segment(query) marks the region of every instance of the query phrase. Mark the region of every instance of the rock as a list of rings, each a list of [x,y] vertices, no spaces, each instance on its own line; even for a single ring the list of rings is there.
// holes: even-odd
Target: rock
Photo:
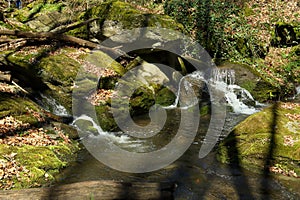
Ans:
[[[170,105],[174,104],[176,97],[176,95],[169,89],[165,87],[163,88],[156,93],[155,98],[155,103],[163,106],[170,106]]]
[[[142,115],[143,114],[148,113],[150,108],[155,104],[154,93],[154,92],[147,87],[140,87],[135,91],[131,97],[129,102],[130,106],[130,112],[132,116]]]
[[[153,14],[149,14],[135,8],[129,4],[125,2],[117,1],[107,1],[95,6],[86,12],[83,16],[86,18],[100,17],[99,20],[91,23],[90,26],[91,35],[98,40],[102,40],[105,38],[109,38],[113,41],[117,43],[127,43],[132,42],[138,39],[142,33],[141,34],[141,29],[137,29],[133,32],[129,30],[136,28],[151,27],[162,28],[160,29],[149,29],[152,30],[147,33],[145,38],[155,41],[157,41],[152,44],[159,42],[167,42],[176,40],[181,38],[178,35],[170,34],[168,30],[164,30],[163,28],[175,30],[184,30],[182,25],[176,22],[168,16],[164,15]]]
[[[101,51],[97,50],[98,51],[93,51],[91,55],[88,56],[86,60],[90,63],[92,64],[97,68],[104,68],[102,69],[108,68],[114,70],[117,74],[122,75],[125,73],[125,70],[123,66],[108,55],[105,53]]]
[[[58,122],[54,122],[52,123],[53,127],[56,127],[60,129],[67,135],[68,135],[69,138],[75,140],[79,139],[79,136],[77,130],[73,127],[69,125],[62,123]]]
[[[234,70],[234,79],[235,84],[249,91],[256,101],[263,102],[265,102],[271,99],[276,97],[272,97],[271,95],[280,93],[279,92],[279,88],[273,86],[268,82],[264,80],[261,76],[249,67],[246,65],[234,63],[226,62],[225,62],[219,65],[218,68],[221,69],[230,69]],[[249,102],[247,103],[254,104],[250,102]]]
[[[6,116],[10,116],[14,117],[18,120],[22,121],[24,123],[30,123],[28,124],[33,125],[37,126],[44,121],[44,114],[40,107],[35,103],[29,99],[25,97],[21,97],[3,93],[1,93],[0,98],[0,118],[4,118]],[[35,113],[35,115],[32,114]]]
[[[265,169],[281,166],[282,174],[288,175],[293,170],[299,177],[300,173],[300,169],[299,165],[300,159],[299,147],[300,143],[298,136],[300,133],[299,124],[300,126],[300,105],[292,103],[276,103],[276,104],[257,113],[252,115],[235,127],[233,131],[220,144],[218,148],[218,159],[223,162],[228,163],[234,163],[256,172],[263,173]]]
[[[141,66],[137,71],[137,80],[148,86],[150,86],[151,83],[162,85],[168,82],[169,82],[169,78],[160,70],[160,68],[153,64],[147,63],[149,62],[142,61]]]
[[[96,106],[95,108],[99,124],[101,127],[103,131],[118,131],[119,129],[116,123],[112,114],[111,109],[109,106],[103,105],[99,105],[101,106]]]
[[[51,12],[49,12],[43,13],[31,20],[26,23],[31,29],[40,32],[45,32],[50,31],[56,27],[66,23],[68,19],[67,19],[65,14],[55,11]]]

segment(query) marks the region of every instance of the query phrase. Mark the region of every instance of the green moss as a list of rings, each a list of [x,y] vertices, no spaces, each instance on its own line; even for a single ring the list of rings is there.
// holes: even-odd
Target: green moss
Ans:
[[[121,21],[125,29],[126,28],[134,28],[143,27],[146,17],[142,15],[142,12],[134,8],[129,4],[124,2],[116,1],[117,2],[113,2],[109,11],[109,13],[106,19],[106,20]]]
[[[300,108],[299,106],[293,109],[286,109],[281,106],[282,104],[277,105],[274,105],[262,111],[251,116],[234,128],[233,132],[219,145],[218,152],[218,159],[222,162],[228,163],[237,162],[244,167],[257,172],[263,172],[266,162],[270,162],[270,166],[279,165],[287,171],[294,170],[299,176],[300,170],[300,150],[299,152],[300,142],[297,138],[300,133],[299,129],[293,130],[288,127],[288,123],[292,121],[287,116],[287,114],[300,114]],[[293,138],[294,142],[292,145],[285,144],[285,138],[287,137]],[[269,154],[272,149],[272,155]]]
[[[53,3],[55,2],[49,3],[45,3],[45,2],[41,0],[42,1],[36,1],[32,3],[21,9],[16,9],[13,14],[15,18],[21,22],[26,22],[32,18],[32,17],[37,16],[43,14],[47,14],[47,13],[56,11],[60,12],[64,6],[64,4],[62,3]]]
[[[50,82],[59,83],[66,86],[67,85],[71,85],[77,74],[78,70],[80,66],[80,63],[63,54],[59,54],[61,55],[56,55],[47,57],[42,59],[39,64],[38,67],[42,72],[41,76],[42,76],[45,81]]]
[[[8,29],[14,29],[12,28],[14,27],[9,24],[2,21],[0,21],[0,27],[2,27]]]
[[[245,6],[244,11],[244,15],[247,17],[253,15],[254,13],[253,9],[251,7]]]
[[[162,15],[154,14],[153,15],[149,15],[147,21],[149,27],[156,27],[167,28],[175,30],[179,30],[180,31],[185,32],[183,25],[177,22],[170,17],[166,15]],[[175,35],[174,37],[176,37]]]
[[[95,108],[99,124],[102,129],[102,130],[107,131],[114,131],[118,130],[118,127],[116,123],[112,114],[111,109],[109,106],[105,105],[101,105],[99,106],[95,106]]]
[[[172,91],[167,88],[162,88],[162,89],[158,91],[155,97],[155,100],[156,104],[159,104],[163,106],[169,106],[173,104],[175,102],[176,96]]]
[[[20,147],[1,144],[0,147],[0,158],[5,159],[3,155],[8,155],[12,153],[16,153],[16,156],[14,158],[19,165],[24,167],[25,169],[29,170],[29,176],[26,176],[23,172],[19,178],[13,178],[15,189],[33,187],[45,184],[48,184],[55,181],[55,176],[59,171],[67,166],[69,162],[73,161],[75,158],[75,153],[78,149],[78,145],[70,145],[60,144],[56,146],[36,146],[24,145]],[[5,181],[4,179],[0,181]]]
[[[36,125],[39,123],[37,118],[36,118],[30,114],[29,113],[28,109],[38,112],[38,113],[42,113],[42,112],[38,105],[33,102],[32,101],[25,97],[20,97],[7,94],[1,94],[0,97],[0,118],[2,118],[6,116],[12,116],[21,121],[24,123],[29,123],[32,125]]]
[[[139,87],[139,88],[135,90],[135,91],[132,95],[129,102],[130,109],[130,113],[134,116],[146,113],[148,113],[150,108],[155,104],[155,100],[154,96],[153,91],[148,88],[144,87]]]
[[[29,68],[31,64],[30,63],[30,59],[36,57],[34,56],[38,56],[35,54],[31,54],[25,55],[20,52],[16,52],[14,53],[8,54],[8,58],[7,56],[8,61],[16,65],[23,67],[27,69]]]
[[[200,111],[200,115],[202,116],[206,115],[210,113],[210,106],[208,105],[203,105],[205,106],[201,106]]]
[[[117,1],[106,1],[97,6],[94,7],[87,11],[84,17],[85,19],[97,17],[101,18],[97,22],[99,27],[101,27],[106,19],[108,20],[121,23],[122,28],[126,29],[130,29],[144,27],[156,27],[169,28],[175,30],[179,30],[184,31],[183,26],[177,23],[172,19],[168,16],[165,15],[147,14],[135,8],[131,5],[125,2]],[[81,34],[85,31],[83,30],[78,30],[77,34],[79,33]]]
[[[253,81],[247,80],[249,81],[245,81],[239,86],[247,90],[252,94],[253,90],[255,89],[256,83]]]

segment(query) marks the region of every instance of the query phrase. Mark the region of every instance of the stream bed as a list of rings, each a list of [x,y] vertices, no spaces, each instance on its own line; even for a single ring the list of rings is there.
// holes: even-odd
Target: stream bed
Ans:
[[[129,182],[137,181],[142,182],[175,182],[177,186],[174,195],[175,199],[274,199],[299,199],[300,196],[291,192],[286,186],[294,188],[299,188],[300,184],[294,181],[290,182],[289,178],[280,182],[276,179],[269,177],[265,177],[261,174],[257,174],[241,168],[238,166],[232,166],[221,163],[217,161],[215,151],[210,152],[204,159],[198,159],[198,153],[200,148],[208,126],[210,116],[201,117],[201,122],[198,129],[198,133],[193,143],[185,153],[180,158],[170,165],[162,169],[156,171],[145,173],[127,173],[114,170],[103,164],[92,156],[87,150],[83,148],[78,155],[78,160],[70,167],[65,170],[58,178],[60,184],[94,180],[111,180]],[[151,149],[161,148],[170,137],[173,137],[171,130],[177,129],[174,126],[180,119],[177,109],[170,112],[166,126],[158,136],[150,141],[142,144]],[[221,137],[225,137],[234,125],[248,116],[246,115],[227,113],[226,125]],[[142,116],[134,120],[139,125],[147,124],[149,120],[147,116]],[[131,145],[131,148],[140,148],[141,145]],[[114,134],[117,137],[121,137]]]

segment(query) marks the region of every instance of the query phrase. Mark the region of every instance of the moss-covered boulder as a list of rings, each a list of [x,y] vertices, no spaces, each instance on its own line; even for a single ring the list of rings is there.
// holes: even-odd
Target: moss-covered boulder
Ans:
[[[169,89],[165,87],[162,88],[162,89],[157,92],[155,96],[155,100],[156,104],[158,104],[164,106],[169,106],[175,103],[176,95]]]
[[[127,31],[135,28],[150,27],[155,27],[164,28],[183,31],[184,30],[182,25],[176,22],[168,16],[164,15],[152,14],[147,13],[134,7],[128,3],[120,1],[106,1],[97,5],[96,5],[80,16],[80,20],[84,21],[84,20],[92,18],[100,18],[100,19],[91,23],[89,28],[91,36],[99,40],[102,40],[109,37],[111,39],[116,42],[123,43],[131,42],[141,35],[140,29],[133,33],[134,32]],[[178,39],[173,36],[168,34],[167,32],[160,31],[153,34],[148,34],[148,39],[159,40],[171,40]],[[87,30],[82,27],[78,29],[69,32],[73,35],[80,35],[87,39]]]
[[[0,144],[0,161],[1,165],[0,174],[1,178],[0,183],[0,188],[5,189],[17,189],[24,188],[37,187],[43,185],[48,185],[55,181],[56,181],[56,175],[64,168],[69,165],[70,162],[75,160],[76,156],[75,152],[79,149],[75,144],[65,144],[61,143],[57,145],[45,146],[34,146],[30,145],[16,146],[4,144]],[[7,171],[5,170],[10,170],[14,171],[17,176]],[[20,172],[16,172],[17,169]],[[3,165],[5,166],[3,169]]]
[[[299,138],[300,132],[300,105],[291,103],[278,103],[268,108],[267,108],[260,112],[252,115],[235,127],[234,129],[225,140],[221,142],[218,148],[218,157],[220,161],[227,163],[236,163],[250,170],[262,173],[266,170],[292,176],[300,176],[300,142]]]
[[[31,125],[35,126],[39,125],[44,114],[43,113],[40,107],[35,103],[29,99],[25,97],[22,97],[9,94],[1,93],[0,98],[0,119],[5,117],[7,116],[11,116],[24,123],[28,123]],[[32,114],[35,113],[35,115]]]

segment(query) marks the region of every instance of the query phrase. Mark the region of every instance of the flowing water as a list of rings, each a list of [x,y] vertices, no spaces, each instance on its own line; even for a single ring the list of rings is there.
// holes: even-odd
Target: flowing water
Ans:
[[[43,108],[47,111],[52,113],[58,116],[70,116],[70,115],[66,109],[65,107],[60,104],[52,97],[51,96],[40,93],[36,98],[37,103]]]
[[[210,120],[210,115],[201,116],[197,135],[192,144],[184,154],[180,158],[170,165],[162,169],[156,171],[145,173],[128,173],[117,171],[108,167],[97,160],[85,149],[80,152],[77,161],[70,167],[65,170],[58,178],[60,183],[69,183],[93,180],[114,180],[127,182],[136,181],[146,181],[162,182],[166,181],[175,182],[177,185],[174,195],[174,199],[283,199],[296,199],[300,198],[276,180],[268,177],[248,171],[237,166],[233,166],[222,164],[216,160],[216,154],[215,150],[211,151],[206,157],[200,159],[198,155],[207,131]],[[170,142],[176,133],[180,124],[182,108],[178,106],[178,98],[174,104],[167,109],[167,120],[163,129],[155,137],[148,139],[136,139],[121,132],[105,132],[96,124],[90,116],[82,115],[75,120],[85,120],[91,123],[98,134],[91,136],[88,133],[87,137],[96,137],[93,139],[108,139],[115,144],[128,151],[145,152],[149,152],[163,147]],[[250,93],[244,89],[234,84],[234,72],[230,71],[215,71],[213,79],[215,88],[225,91],[225,97],[227,104],[233,109],[228,109],[223,130],[220,138],[224,138],[237,123],[259,110],[254,106],[249,106],[244,103],[245,99],[252,101],[254,100]],[[144,115],[134,119],[135,123],[142,126],[149,124],[149,115]],[[200,74],[196,72],[188,77],[203,81]],[[158,127],[153,126],[148,128],[154,130]],[[191,105],[195,102],[189,102]],[[285,182],[289,183],[289,179]]]
[[[141,182],[145,181],[162,182],[166,181],[175,182],[177,185],[174,195],[175,199],[275,199],[297,199],[297,196],[291,192],[277,181],[270,178],[266,178],[262,175],[253,173],[237,166],[231,166],[217,162],[215,150],[210,153],[203,159],[199,159],[198,153],[205,135],[209,121],[209,116],[205,116],[201,121],[197,136],[188,150],[176,161],[170,165],[162,169],[153,172],[133,174],[117,171],[108,167],[97,160],[87,150],[82,150],[79,155],[77,161],[73,166],[66,169],[60,177],[61,183],[69,183],[93,180],[112,180],[128,182],[137,181]],[[176,128],[176,124],[180,122],[180,110],[169,110],[168,120],[165,128],[160,135],[148,142],[140,141],[132,141],[130,137],[120,135],[116,133],[100,133],[109,137],[119,145],[128,148],[125,150],[139,149],[140,152],[160,148],[173,137]],[[245,115],[237,115],[229,112],[227,120],[232,126],[240,120],[246,117]],[[142,125],[149,122],[148,116],[142,116],[134,122]],[[227,134],[224,130],[223,137]]]

